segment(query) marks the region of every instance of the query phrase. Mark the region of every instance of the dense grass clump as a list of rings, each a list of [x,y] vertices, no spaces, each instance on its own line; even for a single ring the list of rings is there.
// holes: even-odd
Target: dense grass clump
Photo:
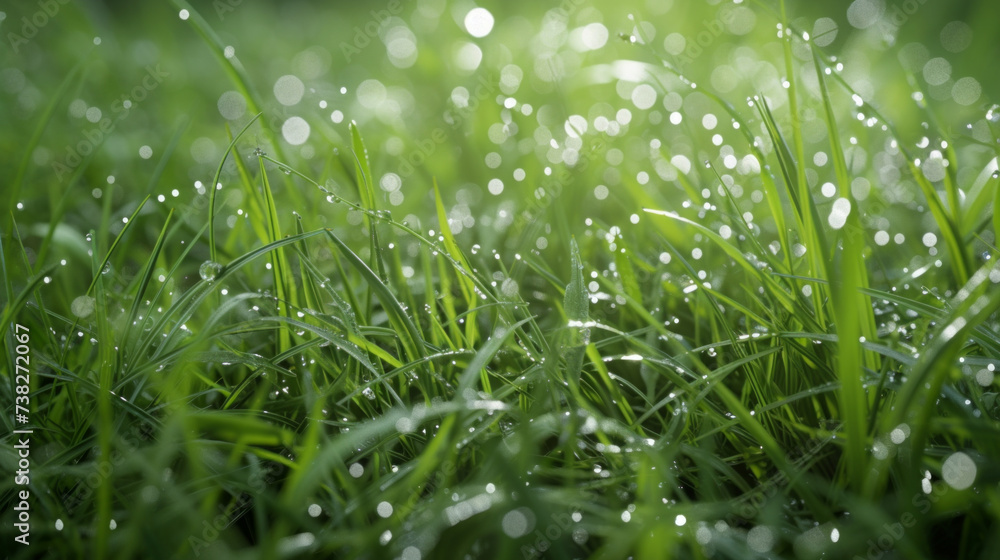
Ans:
[[[4,549],[11,558],[913,558],[990,558],[1000,540],[1000,406],[994,375],[1000,356],[998,108],[989,103],[990,76],[939,79],[942,58],[912,39],[884,3],[858,0],[846,12],[783,2],[534,6],[484,7],[448,2],[391,3],[372,12],[294,2],[264,6],[174,1],[173,7],[106,17],[96,6],[66,6],[52,20],[63,36],[40,36],[2,64],[5,167],[2,319],[8,358],[0,390],[6,438],[0,446]],[[978,40],[989,29],[929,5],[907,18],[939,34],[945,50],[987,58],[997,47]],[[16,544],[15,508],[30,490],[31,545]],[[17,480],[19,430],[31,429],[31,482]],[[30,353],[30,387],[20,391],[15,356]],[[0,27],[16,26],[24,14],[7,12]],[[970,2],[981,20],[997,8]],[[30,422],[17,421],[19,403],[28,403]]]

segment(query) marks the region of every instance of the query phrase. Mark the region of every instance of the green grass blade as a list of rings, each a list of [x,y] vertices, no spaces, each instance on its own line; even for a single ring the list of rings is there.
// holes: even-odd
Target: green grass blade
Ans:
[[[278,247],[271,256],[271,263],[273,270],[273,279],[279,314],[286,315],[291,312],[288,308],[288,302],[295,301],[295,284],[283,247]],[[281,228],[275,201],[264,165],[264,159],[258,156],[259,166],[265,201],[265,208],[269,237],[272,242],[282,239]],[[283,352],[292,346],[290,333],[286,329],[281,329],[279,333],[278,353]]]
[[[383,249],[378,237],[377,222],[374,217],[379,214],[376,204],[375,190],[368,151],[361,136],[358,126],[352,121],[350,128],[356,173],[356,180],[363,208],[369,211],[363,215],[369,231],[370,241],[371,263],[372,268],[383,281],[387,278],[384,266],[382,253]]]
[[[218,257],[216,244],[214,223],[216,212],[216,198],[218,190],[216,187],[218,185],[225,162],[239,140],[262,114],[258,112],[250,120],[230,142],[223,154],[212,180],[208,187],[209,191],[209,208],[208,212],[209,228],[209,239],[210,259],[215,262],[218,262]]]
[[[388,316],[391,323],[399,334],[403,348],[408,360],[412,361],[417,360],[425,356],[423,339],[412,320],[404,310],[387,285],[337,236],[331,230],[325,230],[328,236],[353,268],[359,272],[374,294],[381,303]]]
[[[869,340],[876,336],[875,322],[871,306],[859,291],[868,285],[863,256],[864,245],[857,201],[853,197],[834,112],[818,57],[814,56],[831,144],[831,151],[841,196],[852,204],[840,233],[842,249],[833,256],[833,266],[839,273],[832,290],[832,313],[839,340],[837,347],[837,369],[841,387],[838,402],[847,434],[846,451],[847,476],[855,488],[860,488],[863,474],[867,471],[867,453],[868,399],[860,373],[865,362],[860,341],[862,336]],[[867,360],[870,365],[877,366],[876,360]]]

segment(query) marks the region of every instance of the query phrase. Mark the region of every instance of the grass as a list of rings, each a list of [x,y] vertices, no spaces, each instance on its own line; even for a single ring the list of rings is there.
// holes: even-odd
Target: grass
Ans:
[[[104,60],[83,59],[52,90],[50,101],[17,126],[32,131],[15,168],[0,259],[4,302],[1,324],[12,373],[21,325],[30,329],[31,483],[0,479],[6,543],[17,534],[11,523],[19,489],[31,490],[31,547],[4,544],[9,558],[188,558],[662,558],[988,558],[997,547],[1000,411],[993,374],[1000,353],[996,120],[976,114],[976,133],[952,135],[938,123],[961,118],[950,100],[913,106],[922,137],[893,125],[891,94],[863,92],[832,50],[857,54],[872,45],[817,44],[797,3],[750,3],[760,27],[744,43],[759,46],[788,85],[766,83],[740,98],[678,63],[644,23],[668,30],[662,20],[607,12],[605,25],[636,28],[606,50],[642,78],[610,78],[597,53],[587,64],[599,86],[565,77],[568,101],[590,88],[595,113],[623,128],[618,135],[548,101],[565,93],[535,82],[536,116],[502,113],[536,143],[523,150],[515,137],[496,142],[497,104],[470,110],[411,176],[398,163],[426,145],[406,127],[359,112],[342,127],[314,118],[307,153],[268,125],[268,108],[248,59],[269,56],[248,46],[245,61],[224,54],[233,28],[204,7],[177,0],[206,63],[188,69],[244,96],[246,114],[221,127],[215,107],[184,109],[187,118],[157,130],[156,162],[137,169],[113,137],[48,188],[37,147],[78,140],[58,117]],[[615,120],[615,87],[626,101],[641,83],[657,96],[684,95],[684,120],[669,126],[639,109]],[[483,187],[500,173],[466,164],[491,150],[529,179],[504,181],[503,197],[488,198]],[[114,134],[151,141],[144,121],[178,106],[153,99]],[[183,149],[197,133],[224,147],[211,163],[191,160]],[[6,434],[15,429],[16,381],[8,372],[1,393]],[[0,446],[4,473],[17,471],[14,434]],[[242,8],[242,26],[266,25],[268,8]],[[440,61],[423,54],[416,70],[441,77]],[[194,177],[213,178],[180,196],[169,192]],[[580,165],[550,159],[550,147],[582,157]],[[392,199],[385,180],[405,183],[406,201]],[[569,13],[573,25],[587,24],[594,13]],[[920,77],[911,75],[906,95],[918,93]],[[496,42],[507,33],[497,12]],[[415,149],[397,147],[410,131]],[[948,162],[939,175],[928,158]],[[695,125],[706,114],[718,125]]]

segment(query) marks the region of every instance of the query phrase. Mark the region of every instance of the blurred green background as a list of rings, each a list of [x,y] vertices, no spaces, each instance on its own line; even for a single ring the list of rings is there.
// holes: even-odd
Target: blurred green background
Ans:
[[[5,166],[11,176],[53,93],[77,65],[81,73],[30,156],[20,217],[43,219],[66,195],[73,198],[62,221],[80,233],[90,229],[103,190],[111,193],[115,215],[127,216],[148,190],[167,199],[144,210],[148,213],[191,204],[209,180],[228,140],[226,126],[238,131],[256,110],[264,112],[238,149],[245,159],[256,146],[323,182],[342,189],[347,122],[357,121],[366,135],[386,208],[417,223],[432,210],[431,181],[437,177],[462,244],[495,247],[508,232],[507,218],[523,210],[550,171],[567,165],[601,139],[595,165],[573,173],[559,204],[578,234],[587,216],[621,222],[642,202],[628,193],[638,174],[652,172],[649,141],[662,138],[667,152],[698,162],[719,158],[701,121],[712,103],[665,72],[652,71],[666,59],[692,81],[707,86],[735,104],[759,92],[769,97],[778,115],[785,103],[775,3],[679,2],[509,2],[486,4],[492,25],[482,38],[469,33],[465,20],[473,2],[241,2],[192,2],[190,20],[179,18],[182,3],[51,3],[59,12],[40,18],[43,2],[20,2],[4,7],[1,134]],[[911,96],[915,88],[925,92],[938,125],[962,135],[968,123],[981,126],[999,80],[988,66],[1000,54],[998,6],[993,2],[792,2],[788,14],[797,29],[824,37],[815,42],[843,63],[843,78],[916,144],[925,135],[926,117]],[[343,223],[350,218],[321,204],[322,193],[298,185],[300,192],[279,194],[282,203],[310,205],[293,208],[311,225]],[[624,120],[614,131],[573,130],[573,116]],[[71,164],[83,143],[95,146],[84,173],[74,178]],[[681,193],[645,184],[658,202],[678,205]],[[821,143],[824,134],[812,110],[806,110],[807,138]],[[635,90],[643,82],[654,83],[656,96],[637,107]],[[149,188],[149,177],[169,149],[170,160],[159,183]],[[232,82],[234,71],[245,79],[254,102]],[[863,140],[858,157],[875,157],[875,150]],[[232,222],[240,203],[232,199],[224,217]],[[538,239],[509,241],[529,250]],[[112,131],[101,133],[99,123],[112,118]],[[678,127],[669,120],[675,111],[685,118]],[[287,143],[281,129],[303,137]],[[208,43],[200,38],[198,28],[210,29]],[[129,110],[122,103],[141,96]]]
[[[899,147],[902,142],[942,197],[949,145],[960,195],[992,203],[1000,93],[1000,4],[994,1],[882,0],[788,2],[786,19],[778,2],[649,0],[308,2],[304,1],[96,2],[10,1],[0,9],[0,182],[9,283],[19,290],[44,266],[56,265],[37,291],[48,309],[63,316],[58,333],[86,376],[99,349],[64,327],[93,320],[73,307],[94,278],[91,242],[105,250],[146,196],[150,197],[111,259],[106,280],[117,321],[138,295],[130,291],[171,210],[184,225],[165,245],[152,277],[165,285],[164,308],[200,282],[199,268],[212,254],[204,238],[189,243],[206,224],[212,179],[232,136],[250,125],[223,166],[218,193],[218,261],[226,264],[262,243],[263,214],[241,187],[242,162],[255,186],[260,151],[282,163],[266,162],[283,233],[330,226],[368,261],[368,229],[362,213],[328,196],[358,201],[349,123],[356,122],[368,148],[381,210],[434,240],[440,235],[432,185],[439,184],[450,230],[478,273],[505,298],[523,297],[541,328],[498,352],[495,378],[538,371],[528,346],[550,344],[558,361],[567,325],[562,306],[573,238],[582,246],[592,315],[635,338],[595,331],[587,373],[596,379],[603,353],[629,355],[613,366],[637,411],[658,412],[632,427],[656,436],[658,458],[593,445],[579,462],[564,463],[541,427],[538,449],[504,453],[495,424],[464,440],[471,451],[454,452],[462,484],[497,484],[515,507],[547,507],[600,496],[587,518],[593,539],[564,536],[553,557],[649,550],[683,541],[700,558],[701,532],[751,485],[780,470],[715,392],[689,417],[686,403],[673,403],[673,388],[631,353],[664,360],[681,342],[720,370],[732,357],[711,345],[730,336],[764,332],[740,304],[771,319],[762,287],[704,234],[643,212],[644,208],[676,212],[737,243],[740,216],[761,246],[789,257],[790,298],[807,310],[774,323],[808,325],[812,284],[794,276],[812,267],[801,243],[782,248],[759,171],[778,177],[777,150],[756,109],[765,98],[786,138],[799,126],[805,143],[804,174],[823,226],[836,213],[833,159],[811,52],[800,39],[790,42],[800,113],[789,112],[785,36],[806,34],[834,75],[828,80],[874,288],[905,292],[927,304],[919,318],[876,301],[879,333],[909,367],[937,328],[937,304],[960,289],[937,225]],[[406,521],[363,510],[339,511],[340,501],[363,501],[396,472],[381,464],[370,478],[342,476],[331,496],[313,496],[340,525],[306,512],[306,504],[277,504],[275,475],[255,497],[258,508],[225,537],[226,549],[247,553],[277,524],[282,543],[313,530],[330,552],[378,542],[389,526],[398,537],[386,551],[412,541],[428,549],[457,538],[472,555],[499,538],[500,508],[463,525],[442,521],[455,495],[435,487]],[[156,531],[137,529],[157,498],[133,504],[143,485],[161,475],[132,464],[121,472],[133,484],[115,497],[115,515],[124,521],[114,543],[164,543],[163,556],[184,549],[185,535],[214,513],[215,478],[181,470],[187,435],[180,415],[145,456],[178,469]],[[779,343],[790,359],[755,370],[769,382],[760,395],[732,381],[748,410],[798,395],[797,414],[761,413],[789,456],[798,461],[806,435],[840,428],[805,424],[840,414],[832,400],[836,355],[815,339],[800,356],[798,340]],[[894,519],[911,494],[872,499],[837,494],[845,474],[840,439],[825,449],[809,473],[823,479],[849,545],[863,551],[871,534],[851,531],[871,520]],[[437,290],[447,268],[429,269],[425,246],[402,234],[382,239],[401,265],[391,278],[429,301],[420,327],[455,298],[455,285]],[[352,381],[346,405],[326,419],[330,446],[399,412],[388,396],[357,396],[368,379]],[[88,452],[97,422],[82,414],[39,453],[69,482],[99,456]],[[955,212],[977,268],[989,260],[996,238],[987,204]],[[940,531],[994,527],[985,500],[954,492],[944,502]],[[295,383],[287,400],[262,382],[247,417],[266,405],[300,439],[309,410]],[[762,507],[751,522],[786,528],[778,555],[790,555],[815,520],[792,498],[799,517]],[[224,392],[199,378],[195,395],[132,394],[139,407],[217,408]],[[509,399],[522,426],[547,413],[566,396],[542,381]],[[228,279],[223,296],[272,290],[271,264],[260,259]],[[429,439],[408,447],[391,438],[358,452],[421,469]],[[209,469],[234,488],[258,458],[232,466],[221,452],[204,454]],[[374,301],[354,274],[336,275],[329,248],[319,248],[314,260],[322,271]],[[454,349],[482,348],[498,318],[477,315],[483,337],[444,339]],[[962,446],[938,423],[929,465]],[[209,359],[205,377],[235,386],[247,379]],[[682,520],[658,510],[692,499],[690,530],[680,539]],[[617,533],[633,514],[663,534]],[[704,282],[739,303],[723,308],[696,289]],[[289,462],[277,445],[260,445],[272,466]],[[625,304],[631,281],[646,299],[639,312]],[[742,131],[714,98],[726,101],[752,129]],[[379,307],[368,326],[384,337],[388,319]],[[272,350],[269,333],[247,338],[262,355]],[[516,496],[525,479],[552,493]],[[187,523],[183,535],[159,531],[173,518]],[[740,548],[716,550],[737,558],[754,548],[743,535]],[[763,162],[750,155],[744,133],[770,158]],[[28,258],[12,253],[15,222]],[[601,411],[618,419],[610,387]],[[506,552],[523,552],[523,540],[503,539]],[[889,410],[880,387],[865,395]],[[238,438],[228,431],[199,450]],[[623,278],[625,251],[637,278]],[[61,539],[49,523],[38,539]],[[286,166],[324,186],[325,192],[289,172]],[[993,384],[969,383],[977,398]],[[67,537],[65,550],[91,550]],[[822,315],[817,328],[840,332]],[[309,368],[289,358],[289,367],[300,373]],[[876,445],[865,439],[866,461]],[[167,269],[184,255],[174,276]]]

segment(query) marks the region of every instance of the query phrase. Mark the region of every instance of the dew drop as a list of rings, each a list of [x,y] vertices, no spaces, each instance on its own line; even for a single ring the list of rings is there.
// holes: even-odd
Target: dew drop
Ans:
[[[202,279],[208,282],[214,281],[222,271],[222,265],[213,261],[207,260],[199,267],[199,274]]]
[[[1000,123],[1000,105],[994,104],[989,109],[986,114],[986,119],[993,123]]]

